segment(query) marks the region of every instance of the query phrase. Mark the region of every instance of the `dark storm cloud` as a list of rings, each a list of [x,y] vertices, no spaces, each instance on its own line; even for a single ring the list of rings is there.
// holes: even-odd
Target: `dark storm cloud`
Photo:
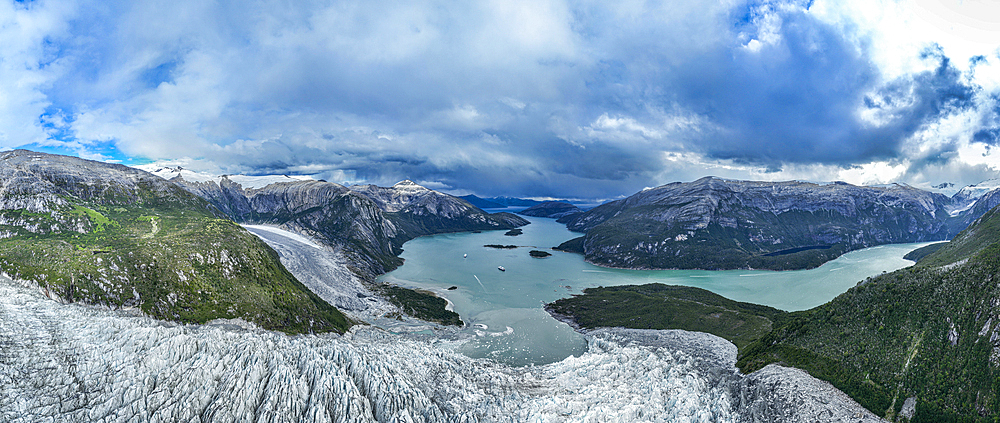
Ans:
[[[777,172],[787,165],[851,166],[877,160],[899,160],[907,140],[929,125],[978,105],[977,88],[938,47],[922,53],[929,70],[887,79],[873,61],[869,42],[847,28],[822,21],[809,10],[812,2],[588,1],[569,3],[558,0],[488,2],[278,1],[171,1],[103,2],[80,0],[61,29],[46,39],[42,62],[53,63],[51,74],[22,95],[41,105],[49,130],[80,146],[115,144],[123,153],[155,160],[189,157],[228,173],[288,173],[317,175],[340,181],[390,183],[407,178],[487,195],[509,195],[604,198],[627,194],[660,182],[662,175],[698,176],[664,157],[696,156]],[[996,145],[1000,122],[986,114],[973,140]],[[13,82],[27,79],[0,78],[0,91]],[[990,60],[973,58],[972,69]]]
[[[1000,94],[995,94],[988,97],[988,101],[992,103],[993,107],[987,109],[980,121],[981,128],[974,133],[972,139],[975,142],[986,144],[992,146],[996,146],[1000,141]]]
[[[687,147],[714,157],[772,166],[782,163],[813,163],[846,164],[898,157],[901,143],[925,125],[942,117],[971,107],[974,90],[939,48],[927,49],[923,59],[936,64],[932,70],[890,81],[882,81],[869,56],[848,40],[840,30],[818,21],[802,9],[771,12],[780,22],[770,42],[761,42],[756,49],[745,48],[736,35],[698,53],[679,58],[666,56],[673,50],[656,47],[640,54],[641,60],[608,62],[600,69],[602,98],[594,98],[595,103],[610,99],[604,106],[615,106],[631,113],[649,104],[676,102],[717,124],[715,130],[690,137]],[[865,121],[858,111],[865,107],[872,109],[877,122]],[[754,37],[760,29],[747,22],[740,27]],[[675,66],[658,68],[644,65],[672,62]],[[624,49],[628,54],[640,49]]]

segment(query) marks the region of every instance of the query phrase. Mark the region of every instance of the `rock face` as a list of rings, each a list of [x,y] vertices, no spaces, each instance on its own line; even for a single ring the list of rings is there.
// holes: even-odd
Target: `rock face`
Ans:
[[[202,322],[217,318],[241,318],[267,328],[295,333],[346,329],[348,325],[343,315],[299,283],[280,263],[273,249],[226,218],[207,202],[156,176],[134,168],[62,156],[19,150],[0,153],[0,269],[11,276],[37,284],[51,297],[64,302],[82,302],[116,308],[138,308],[148,315],[162,319],[186,322]]]
[[[605,266],[632,268],[689,268],[722,269],[745,268],[790,269],[814,267],[847,251],[886,243],[913,242],[947,239],[957,233],[957,221],[948,214],[951,198],[903,185],[879,187],[860,187],[840,182],[823,185],[801,182],[770,182],[736,181],[707,177],[688,183],[674,183],[643,191],[625,199],[604,204],[589,211],[560,219],[571,230],[587,233],[584,237],[568,243],[561,248],[584,253],[588,261]]]
[[[272,184],[260,189],[246,189],[224,177],[221,182],[188,182],[178,178],[172,181],[211,203],[235,221],[247,224],[269,224],[314,238],[344,254],[360,274],[371,275],[383,273],[399,265],[401,261],[396,257],[400,243],[395,241],[404,236],[396,225],[389,221],[375,202],[338,184],[317,181],[295,182]]]
[[[1000,179],[991,179],[982,182],[964,187],[957,192],[952,197],[952,209],[951,214],[956,215],[965,211],[972,207],[980,198],[989,193],[1000,189]]]
[[[287,230],[309,236],[345,254],[355,266],[353,270],[365,279],[390,271],[402,262],[397,256],[404,242],[419,236],[438,233],[478,230],[507,229],[527,224],[524,219],[508,213],[488,214],[463,200],[425,188],[409,181],[404,181],[388,188],[366,185],[349,188],[333,183],[318,181],[305,181],[271,184],[259,189],[247,189],[225,177],[221,181],[191,182],[178,178],[172,181],[211,203],[231,218],[240,223],[277,225]]]
[[[994,189],[984,193],[976,199],[966,211],[955,216],[962,219],[962,227],[967,227],[972,224],[975,220],[986,214],[990,210],[1000,204],[1000,189]]]
[[[509,229],[529,224],[526,220],[510,213],[489,214],[459,198],[428,189],[405,179],[391,187],[379,187],[372,185],[351,186],[350,189],[374,201],[392,222],[396,224],[409,239],[429,234],[475,230]]]
[[[24,149],[0,153],[0,210],[21,210],[33,213],[51,213],[68,205],[73,201],[65,197],[101,204],[131,203],[149,201],[167,202],[188,206],[201,206],[206,210],[211,209],[195,198],[189,196],[173,184],[140,170],[121,165],[96,162],[71,157],[31,152]]]
[[[519,214],[528,216],[539,217],[553,218],[557,219],[582,213],[582,210],[570,203],[559,201],[548,201],[528,208],[518,213]]]

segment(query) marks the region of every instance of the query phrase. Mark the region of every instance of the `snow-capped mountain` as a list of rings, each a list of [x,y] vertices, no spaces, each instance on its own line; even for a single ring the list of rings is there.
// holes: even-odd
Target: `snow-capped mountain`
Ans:
[[[258,189],[274,183],[305,181],[311,181],[315,180],[311,176],[301,175],[264,175],[260,176],[244,175],[214,175],[206,173],[193,171],[179,166],[159,166],[155,165],[140,165],[136,167],[168,180],[175,180],[175,178],[188,182],[206,182],[213,181],[217,183],[221,183],[223,178],[239,184],[245,188],[254,188]]]

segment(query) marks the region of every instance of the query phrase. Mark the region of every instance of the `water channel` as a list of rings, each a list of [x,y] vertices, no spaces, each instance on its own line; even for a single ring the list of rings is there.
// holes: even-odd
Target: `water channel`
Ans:
[[[465,322],[474,339],[463,345],[462,352],[471,357],[486,357],[513,365],[546,364],[586,352],[586,341],[568,326],[550,317],[542,308],[545,303],[576,294],[589,287],[634,284],[659,283],[700,287],[734,300],[762,304],[788,311],[808,309],[829,301],[867,277],[909,266],[914,262],[902,258],[907,252],[929,243],[884,245],[848,253],[815,269],[779,272],[769,271],[636,270],[608,269],[586,263],[581,255],[550,250],[554,246],[580,235],[572,232],[552,219],[527,217],[532,223],[522,228],[523,235],[506,237],[503,231],[453,233],[416,238],[404,244],[404,265],[379,280],[414,288],[428,289],[449,300]],[[532,258],[528,252],[534,249],[543,250],[553,255],[545,258]],[[486,244],[517,245],[514,249],[486,248]]]

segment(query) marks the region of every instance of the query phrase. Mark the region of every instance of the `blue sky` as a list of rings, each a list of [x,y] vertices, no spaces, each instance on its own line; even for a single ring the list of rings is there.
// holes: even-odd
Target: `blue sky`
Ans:
[[[211,173],[304,174],[337,182],[391,184],[404,178],[457,194],[502,195],[604,199],[627,195],[647,187],[713,175],[739,179],[845,181],[857,184],[903,182],[924,188],[947,182],[962,186],[998,176],[1000,127],[1000,8],[988,1],[662,1],[483,1],[479,2],[281,1],[7,1],[0,8],[0,148],[27,148],[132,164],[163,163]]]

